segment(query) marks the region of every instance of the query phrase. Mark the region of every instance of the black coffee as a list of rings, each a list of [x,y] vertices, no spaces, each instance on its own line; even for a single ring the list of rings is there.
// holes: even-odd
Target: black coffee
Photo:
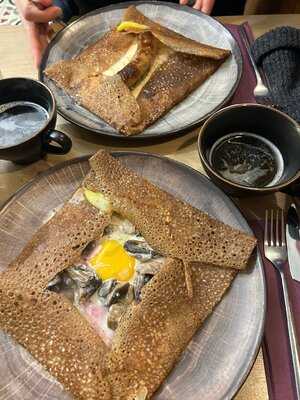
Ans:
[[[275,145],[266,139],[254,134],[243,132],[237,132],[225,136],[215,143],[211,150],[210,157],[210,162],[214,169],[224,178],[239,184],[251,187],[262,187],[274,185],[281,177],[283,170],[283,160],[281,154]]]
[[[16,101],[0,105],[0,147],[9,147],[23,142],[30,138],[33,134],[38,132],[45,124],[49,116],[47,111],[41,106],[32,102],[22,101]]]

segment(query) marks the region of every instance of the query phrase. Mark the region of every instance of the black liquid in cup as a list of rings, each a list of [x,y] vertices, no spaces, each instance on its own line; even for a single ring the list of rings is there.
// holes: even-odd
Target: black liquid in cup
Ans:
[[[0,81],[0,158],[12,161],[16,163],[23,164],[31,163],[43,157],[46,153],[61,154],[65,154],[71,149],[72,143],[68,136],[61,132],[55,130],[56,119],[57,115],[55,100],[50,90],[43,84],[34,80],[23,78],[9,78]]]
[[[271,186],[279,182],[284,170],[284,162],[281,154],[277,147],[269,140],[249,132],[234,132],[223,137],[216,141],[210,151],[209,158],[209,162],[216,172],[226,179],[236,183],[250,187],[266,187]]]
[[[269,106],[257,104],[239,104],[224,108],[213,114],[202,126],[198,140],[198,149],[200,158],[204,168],[211,179],[227,193],[234,196],[244,196],[264,194],[279,191],[284,191],[294,195],[300,195],[300,128],[297,122],[284,113]]]
[[[3,147],[13,146],[25,141],[31,137],[33,132],[34,134],[44,127],[49,117],[47,110],[38,104],[27,101],[15,101],[4,104],[0,106],[0,126],[1,130],[0,139],[0,146]]]

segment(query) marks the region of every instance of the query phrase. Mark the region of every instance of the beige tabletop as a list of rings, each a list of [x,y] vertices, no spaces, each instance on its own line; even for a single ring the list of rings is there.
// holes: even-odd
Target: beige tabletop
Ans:
[[[42,171],[59,162],[81,155],[92,153],[101,148],[116,150],[124,150],[128,149],[161,154],[185,163],[198,170],[203,172],[197,153],[197,130],[191,132],[184,136],[158,144],[145,146],[141,145],[134,147],[111,140],[88,134],[82,129],[76,127],[59,117],[57,128],[72,136],[73,148],[66,156],[49,156],[45,159],[28,166],[18,166],[6,161],[0,160],[0,206],[20,187]],[[0,26],[0,70],[4,78],[16,76],[36,77],[37,74],[33,66],[30,52],[23,27]],[[220,18],[223,22],[234,23],[241,23],[248,20],[256,37],[273,28],[280,25],[290,25],[300,28],[300,15],[282,15],[262,16],[246,16],[224,17]],[[243,386],[237,395],[235,400],[267,400],[268,396],[263,361],[261,350],[251,372]],[[262,217],[264,212],[261,201],[252,198],[238,201],[244,213],[253,217],[258,216]],[[284,207],[289,201],[284,195],[279,194],[266,197],[264,204],[278,204]]]

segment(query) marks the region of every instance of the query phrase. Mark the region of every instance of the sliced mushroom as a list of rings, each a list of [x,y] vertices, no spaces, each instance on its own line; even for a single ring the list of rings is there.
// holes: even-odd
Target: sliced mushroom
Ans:
[[[125,250],[130,253],[137,259],[143,262],[145,262],[157,257],[161,256],[151,248],[145,241],[139,240],[129,240],[125,242],[124,247]]]
[[[70,277],[67,270],[64,270],[55,276],[48,284],[47,289],[57,293],[63,292],[68,289],[72,289],[73,290],[75,288],[76,284]]]
[[[47,289],[53,292],[57,293],[61,293],[72,302],[73,302],[74,298],[74,291],[76,286],[75,282],[71,279],[65,271],[62,271],[62,272],[55,276],[48,284]]]
[[[111,292],[117,284],[117,281],[113,279],[108,280],[104,281],[98,291],[98,293],[99,297],[106,298]]]
[[[104,236],[111,234],[114,230],[114,229],[113,225],[108,225],[104,230]]]
[[[154,275],[160,271],[164,261],[163,257],[159,260],[153,260],[145,263],[139,264],[136,266],[136,270],[137,274],[133,282],[134,294],[135,299],[139,302],[140,301],[142,296],[141,297],[143,287],[152,279]]]
[[[101,284],[101,280],[97,276],[94,270],[88,266],[83,264],[80,264],[67,269],[58,274],[48,285],[48,289],[57,293],[63,293],[72,303],[79,304],[82,299],[87,299],[98,289]]]
[[[119,322],[126,310],[128,306],[124,304],[121,304],[117,303],[119,304],[114,304],[110,307],[109,312],[107,316],[107,325],[110,329],[115,330],[117,329]]]
[[[80,264],[68,269],[67,272],[75,284],[74,293],[74,303],[79,304],[82,299],[86,299],[90,297],[94,293],[95,293],[100,286],[101,285],[101,281],[96,274],[94,270],[90,267],[84,264]]]
[[[84,287],[91,283],[90,282],[94,281],[97,282],[97,285],[100,286],[101,282],[96,273],[95,270],[87,265],[83,264],[78,264],[68,269],[67,272],[71,279],[73,279],[79,286]]]
[[[106,306],[110,307],[111,305],[121,301],[124,299],[127,294],[129,287],[130,286],[128,282],[119,282],[114,288],[111,292],[107,297],[106,304]]]
[[[87,245],[83,250],[81,254],[82,259],[86,261],[87,261],[93,257],[99,250],[99,243],[95,240],[92,241],[87,244]]]
[[[129,305],[130,304],[134,301],[135,298],[134,289],[133,285],[130,284],[125,298],[123,302],[125,305],[125,303]]]
[[[136,271],[140,273],[141,274],[147,274],[154,275],[160,271],[163,265],[164,261],[164,260],[162,257],[161,259],[151,260],[151,261],[139,264],[136,267]]]
[[[133,282],[134,293],[134,297],[137,302],[138,302],[141,300],[141,296],[143,287],[145,284],[145,275],[139,274],[135,277],[135,278]],[[152,279],[152,274],[151,277]]]
[[[55,292],[59,292],[61,290],[59,289],[62,283],[62,278],[60,274],[57,274],[48,284],[47,290],[48,289]]]

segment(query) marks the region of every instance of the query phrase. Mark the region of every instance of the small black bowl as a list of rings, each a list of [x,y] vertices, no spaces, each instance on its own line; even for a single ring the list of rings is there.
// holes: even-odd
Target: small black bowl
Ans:
[[[293,195],[300,195],[300,129],[298,124],[291,118],[282,112],[277,110],[272,107],[258,104],[240,104],[224,108],[213,114],[203,125],[200,131],[198,139],[198,150],[201,161],[205,170],[211,179],[229,195],[236,196],[262,195],[278,191],[283,191]],[[235,132],[249,132],[266,139],[277,147],[283,158],[284,166],[282,175],[274,185],[261,187],[245,186],[227,179],[220,175],[213,167],[210,161],[210,155],[213,145],[219,140],[225,136]]]
[[[38,160],[43,157],[46,153],[61,154],[65,154],[71,149],[72,145],[71,139],[64,133],[54,130],[57,116],[56,103],[52,92],[42,83],[33,79],[21,78],[10,78],[0,80],[0,106],[11,102],[20,101],[30,102],[42,107],[48,113],[48,117],[40,130],[34,131],[30,134],[26,135],[26,139],[14,145],[6,146],[0,146],[0,159],[9,160],[21,164],[27,164]]]

